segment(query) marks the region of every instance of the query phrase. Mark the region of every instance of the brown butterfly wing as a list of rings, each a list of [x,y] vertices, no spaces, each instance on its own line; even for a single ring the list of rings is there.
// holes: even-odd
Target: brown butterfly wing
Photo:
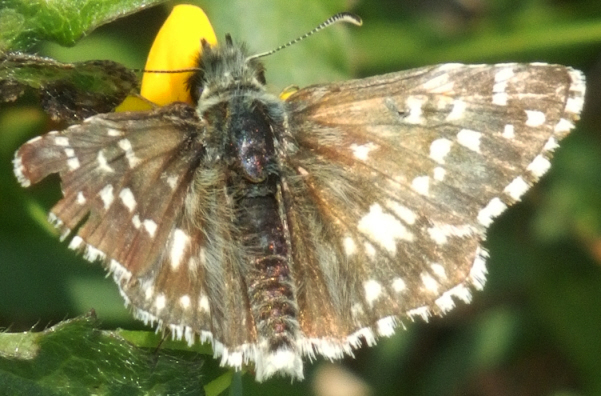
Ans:
[[[355,345],[361,335],[371,344],[376,335],[390,335],[400,319],[444,313],[453,307],[456,300],[470,301],[470,287],[482,288],[485,280],[485,251],[481,245],[491,220],[516,201],[548,169],[550,153],[574,125],[582,108],[585,81],[581,73],[563,66],[537,64],[464,65],[446,64],[358,80],[310,87],[300,90],[288,99],[289,145],[284,194],[294,254],[302,330],[307,342],[325,355],[338,355]]]

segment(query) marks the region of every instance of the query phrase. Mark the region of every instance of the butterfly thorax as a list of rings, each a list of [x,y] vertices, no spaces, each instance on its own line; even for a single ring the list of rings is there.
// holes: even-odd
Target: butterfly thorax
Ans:
[[[282,101],[265,91],[264,65],[257,59],[249,57],[245,44],[233,44],[231,37],[227,34],[225,46],[212,47],[203,41],[203,53],[198,62],[200,71],[189,80],[188,85],[193,96],[197,101],[197,114],[207,123],[208,139],[221,155],[225,154],[225,161],[239,160],[239,168],[248,180],[255,182],[263,181],[269,172],[277,172],[275,153],[278,143],[273,135],[274,125],[283,126],[284,108]]]

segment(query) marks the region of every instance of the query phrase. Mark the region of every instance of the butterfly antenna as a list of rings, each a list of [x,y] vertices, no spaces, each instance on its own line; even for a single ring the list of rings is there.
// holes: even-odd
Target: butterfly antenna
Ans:
[[[332,16],[307,33],[291,41],[272,50],[254,55],[251,56],[246,59],[247,61],[267,56],[279,51],[292,45],[332,25],[340,22],[345,23],[350,23],[358,26],[362,26],[362,19],[358,16],[354,14],[347,12],[342,12]]]

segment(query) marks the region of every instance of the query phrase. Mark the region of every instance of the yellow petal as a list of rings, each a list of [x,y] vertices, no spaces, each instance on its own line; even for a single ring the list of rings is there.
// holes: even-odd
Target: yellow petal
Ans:
[[[176,5],[170,15],[161,28],[155,39],[150,51],[145,68],[147,70],[175,70],[198,67],[197,61],[201,51],[201,39],[205,39],[212,47],[218,43],[215,34],[208,18],[201,8],[191,5]],[[184,73],[144,73],[142,80],[141,95],[152,102],[161,105],[165,105],[177,101],[193,103],[186,85],[187,80],[193,73],[188,72]]]
[[[284,89],[280,94],[279,97],[280,99],[285,101],[286,100],[293,94],[297,92],[300,88],[299,87],[295,85],[292,85],[285,88]]]
[[[134,111],[138,111],[151,110],[153,107],[151,103],[137,96],[130,95],[113,111],[117,112]]]

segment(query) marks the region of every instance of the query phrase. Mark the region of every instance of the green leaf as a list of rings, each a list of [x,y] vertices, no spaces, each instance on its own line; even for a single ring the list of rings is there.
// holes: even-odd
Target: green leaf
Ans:
[[[89,395],[204,395],[201,372],[203,365],[197,354],[178,354],[177,358],[167,355],[164,349],[142,349],[126,341],[118,333],[98,330],[94,314],[62,322],[42,332],[8,333],[0,333],[0,394]]]
[[[50,1],[0,0],[0,52],[11,50],[23,50],[42,40],[52,41],[65,46],[73,46],[78,39],[100,26],[109,22],[145,8],[164,2],[164,0],[56,0]]]
[[[557,62],[567,62],[571,59],[570,54],[575,48],[599,43],[601,39],[601,22],[597,19],[586,20],[573,18],[573,15],[553,9],[541,2],[532,10],[524,10],[517,8],[511,11],[504,9],[505,18],[492,13],[471,30],[462,25],[460,33],[450,34],[431,21],[421,19],[409,20],[402,23],[398,21],[366,19],[360,32],[353,34],[357,51],[357,67],[361,70],[399,70],[423,65],[447,62],[489,62],[530,60],[556,53]]]
[[[135,91],[138,86],[137,76],[131,71],[115,62],[107,61],[92,61],[69,64],[60,63],[49,58],[17,53],[0,54],[0,101],[12,101],[22,95],[27,87],[36,90],[40,96],[43,108],[53,119],[73,121],[79,121],[96,114],[110,112],[129,94]]]

